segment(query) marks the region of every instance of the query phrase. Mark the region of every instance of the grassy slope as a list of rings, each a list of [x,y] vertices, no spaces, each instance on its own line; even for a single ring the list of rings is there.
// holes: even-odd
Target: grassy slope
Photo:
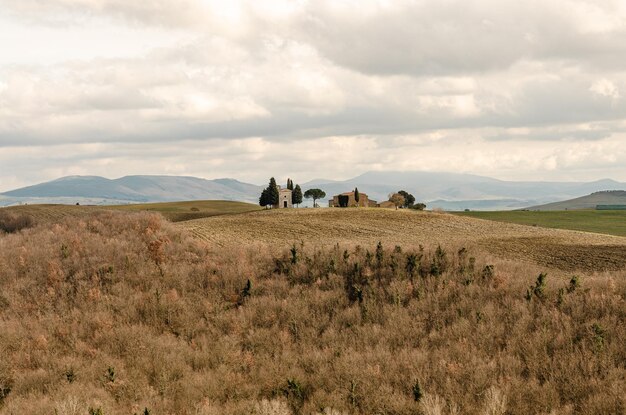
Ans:
[[[584,209],[594,209],[598,205],[622,205],[626,204],[626,192],[618,191],[612,192],[599,192],[584,196],[579,198],[532,207],[528,210],[553,211],[558,211]]]
[[[559,229],[566,229],[607,234],[619,236],[626,236],[626,211],[609,211],[581,210],[579,211],[508,211],[486,212],[460,212],[456,214],[463,216],[525,225],[536,226]]]
[[[534,263],[551,270],[571,271],[576,270],[599,271],[626,268],[626,238],[614,236],[538,227],[532,227],[447,214],[381,209],[293,209],[291,210],[261,211],[241,215],[202,219],[184,222],[180,225],[199,238],[219,246],[232,246],[253,245],[283,248],[302,243],[309,246],[332,246],[336,244],[373,245],[380,241],[387,246],[399,245],[408,246],[432,246],[438,244],[460,247],[479,247],[502,258]]]

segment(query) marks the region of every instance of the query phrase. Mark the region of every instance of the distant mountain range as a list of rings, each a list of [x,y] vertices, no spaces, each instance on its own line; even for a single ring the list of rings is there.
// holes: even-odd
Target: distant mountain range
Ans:
[[[451,173],[423,172],[369,172],[347,180],[341,181],[318,179],[305,183],[300,183],[303,190],[313,187],[324,189],[329,199],[332,195],[352,190],[356,187],[372,199],[380,201],[386,200],[389,193],[405,190],[415,195],[417,201],[426,202],[429,208],[441,208],[447,210],[500,210],[526,208],[579,197],[600,191],[626,189],[626,184],[607,179],[593,182],[522,182],[504,181],[482,176]],[[222,179],[208,180],[194,177],[178,176],[128,176],[117,179],[109,179],[97,176],[70,176],[48,182],[22,188],[0,194],[0,206],[23,203],[112,204],[218,199],[256,203],[263,186],[245,183],[232,179]]]
[[[0,205],[23,203],[117,204],[151,202],[162,202],[188,200],[204,200],[208,199],[242,201],[256,203],[261,186],[243,183],[233,179],[224,179],[208,180],[199,178],[182,176],[127,176],[113,180],[97,176],[69,176],[48,182],[18,189],[0,194]]]

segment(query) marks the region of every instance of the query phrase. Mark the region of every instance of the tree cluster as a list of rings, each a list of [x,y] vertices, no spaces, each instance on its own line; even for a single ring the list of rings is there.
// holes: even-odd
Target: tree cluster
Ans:
[[[393,203],[397,209],[400,207],[404,206],[405,202],[405,198],[399,193],[393,193],[389,195],[389,201]]]
[[[271,177],[268,185],[262,192],[259,199],[259,205],[267,208],[268,206],[270,207],[278,205],[279,201],[279,190],[278,186],[274,177]],[[294,188],[294,182],[289,178],[287,180],[287,189],[292,190],[292,205],[298,205],[302,203],[303,199],[303,194],[300,185],[296,184]]]
[[[403,207],[408,208],[412,206],[415,202],[415,197],[411,194],[405,191],[405,190],[401,190],[397,193],[404,197]]]
[[[403,208],[408,208],[418,210],[424,210],[427,206],[423,203],[415,203],[415,197],[411,194],[404,190],[400,190],[399,192],[395,193],[389,195],[389,201],[393,202],[396,206],[396,208],[402,207]]]

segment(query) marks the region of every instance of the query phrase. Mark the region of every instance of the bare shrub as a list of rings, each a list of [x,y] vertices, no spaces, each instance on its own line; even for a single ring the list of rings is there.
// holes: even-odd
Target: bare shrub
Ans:
[[[332,408],[326,407],[328,408],[324,408],[323,411],[315,413],[315,414],[312,415],[348,415],[348,412],[343,412]]]
[[[444,415],[445,405],[446,407],[445,401],[435,394],[426,394],[420,402],[420,407],[424,415]]]
[[[34,219],[29,215],[21,213],[17,213],[9,212],[0,209],[0,232],[10,233],[14,233],[27,228],[33,227],[35,223]]]
[[[287,403],[281,400],[276,399],[272,400],[263,399],[262,401],[256,403],[253,410],[252,415],[293,415]]]
[[[78,398],[74,396],[68,396],[56,406],[55,411],[55,415],[83,415],[86,411],[84,403]]]
[[[507,399],[501,390],[496,387],[492,387],[487,390],[485,394],[485,398],[484,407],[482,413],[484,415],[503,415],[506,413],[507,403]]]

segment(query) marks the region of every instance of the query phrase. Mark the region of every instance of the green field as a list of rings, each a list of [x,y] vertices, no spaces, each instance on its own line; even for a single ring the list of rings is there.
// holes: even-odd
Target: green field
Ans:
[[[607,210],[602,211],[594,210],[580,210],[576,211],[507,211],[485,212],[458,212],[455,214],[489,220],[550,228],[574,230],[599,233],[620,236],[626,236],[626,211],[618,210],[613,211]]]

